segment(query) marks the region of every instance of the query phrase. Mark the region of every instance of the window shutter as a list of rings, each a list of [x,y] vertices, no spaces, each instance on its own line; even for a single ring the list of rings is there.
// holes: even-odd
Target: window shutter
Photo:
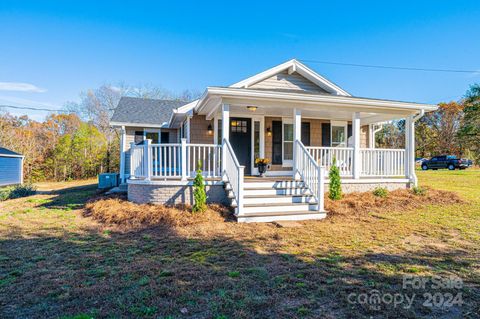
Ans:
[[[280,121],[272,121],[272,164],[282,164],[282,122]]]
[[[322,146],[326,147],[330,147],[331,145],[331,127],[330,123],[322,123],[321,128],[322,126]]]
[[[352,124],[348,124],[347,129],[347,140],[351,137],[353,133],[351,132],[353,132],[352,128]]]
[[[310,146],[310,123],[308,122],[302,122],[301,125],[301,139],[302,143],[306,146]]]

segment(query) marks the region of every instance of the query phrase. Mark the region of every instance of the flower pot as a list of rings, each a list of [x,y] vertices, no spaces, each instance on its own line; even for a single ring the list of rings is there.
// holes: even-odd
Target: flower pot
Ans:
[[[259,163],[258,165],[258,169],[260,176],[264,177],[267,170],[267,164],[265,164]]]

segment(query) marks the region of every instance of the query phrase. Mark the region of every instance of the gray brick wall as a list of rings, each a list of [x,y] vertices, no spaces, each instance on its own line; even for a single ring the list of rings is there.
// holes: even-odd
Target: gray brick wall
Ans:
[[[159,185],[137,184],[128,184],[128,200],[140,204],[146,203],[174,205],[175,204],[193,204],[193,186],[189,185]],[[212,186],[206,186],[207,200],[208,203],[216,203],[225,205],[229,204],[223,185],[216,185]]]
[[[379,187],[383,187],[388,189],[386,190],[392,191],[398,189],[404,189],[409,188],[409,187],[408,183],[350,183],[342,182],[342,190],[344,193],[361,192],[367,192],[372,191],[376,188]],[[325,185],[325,188],[328,193],[328,185]]]

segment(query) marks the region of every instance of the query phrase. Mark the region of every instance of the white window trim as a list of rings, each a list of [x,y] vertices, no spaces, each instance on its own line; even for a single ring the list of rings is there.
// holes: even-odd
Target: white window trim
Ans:
[[[293,160],[285,160],[284,155],[284,142],[285,144],[284,124],[292,124],[293,126],[293,118],[282,118],[282,167],[293,167]],[[292,143],[293,145],[293,141],[292,139]]]
[[[348,121],[330,121],[330,146],[333,147],[347,147],[348,143]],[[334,125],[336,127],[344,127],[344,130],[345,142],[341,144],[333,146],[333,129]]]

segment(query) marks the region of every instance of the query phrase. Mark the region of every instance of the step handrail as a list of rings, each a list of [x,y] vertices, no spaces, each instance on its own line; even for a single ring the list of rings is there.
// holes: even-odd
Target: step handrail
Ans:
[[[223,139],[222,146],[224,152],[223,171],[224,178],[228,181],[231,186],[234,197],[236,202],[235,215],[241,215],[243,211],[243,199],[244,177],[244,168],[246,167],[240,165],[233,149],[231,145],[227,139]]]
[[[325,168],[319,165],[312,156],[300,140],[295,140],[295,155],[296,171],[294,171],[294,176],[298,173],[304,182],[306,187],[310,190],[317,201],[318,205],[317,207],[318,211],[324,211],[324,190]]]

